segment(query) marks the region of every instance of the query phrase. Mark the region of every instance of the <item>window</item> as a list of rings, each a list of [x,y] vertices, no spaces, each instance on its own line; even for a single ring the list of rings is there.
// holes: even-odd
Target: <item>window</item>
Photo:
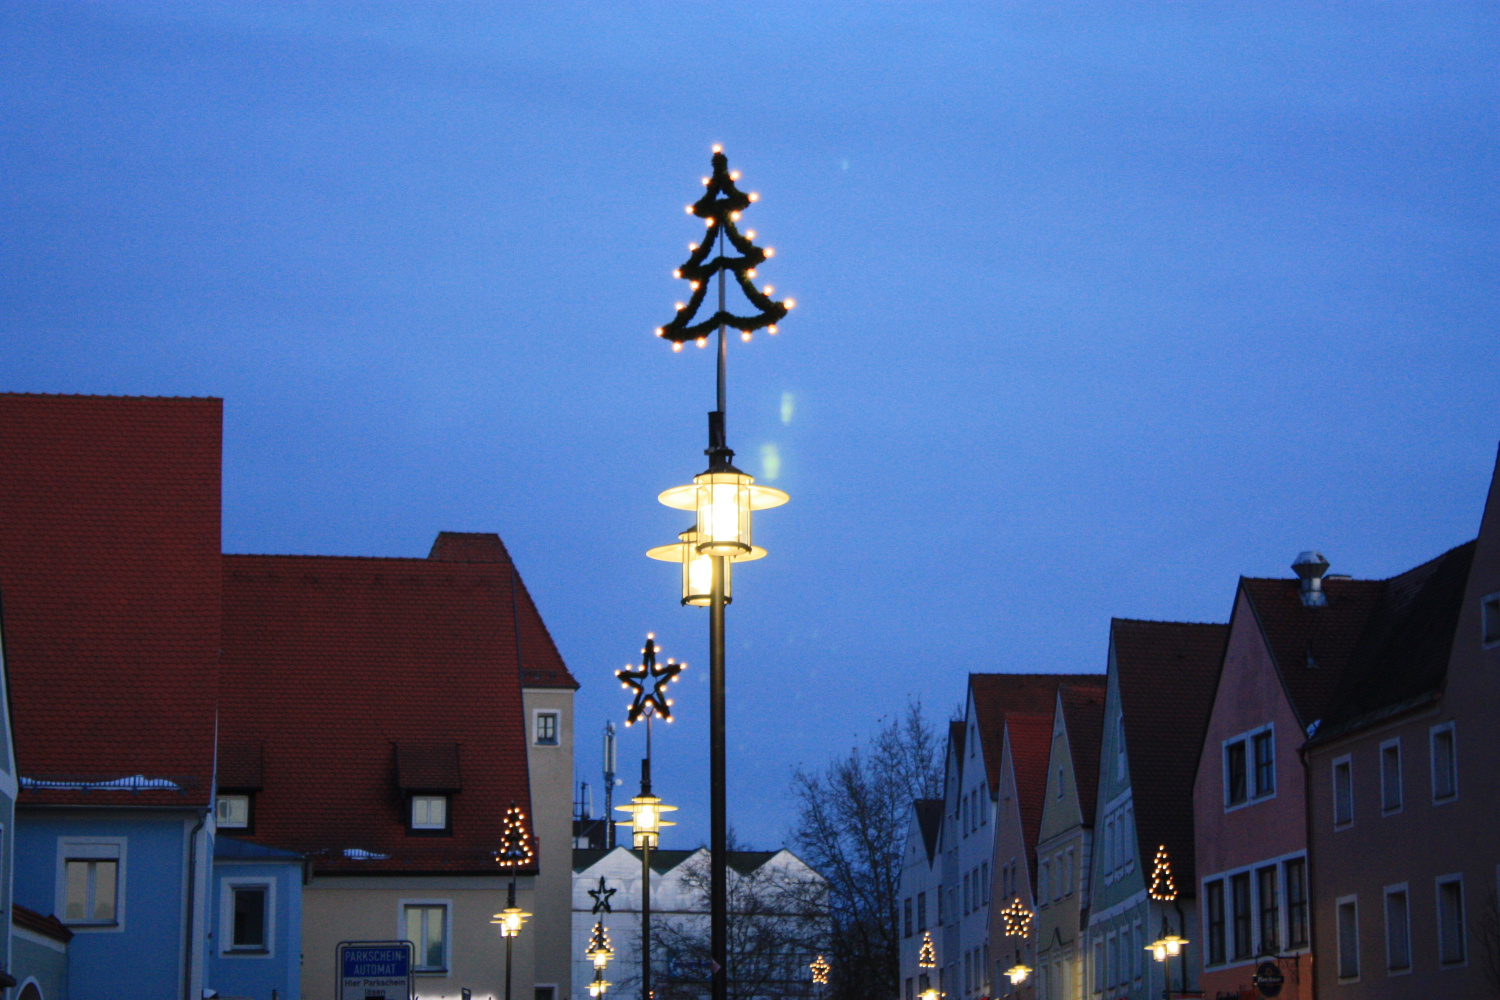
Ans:
[[[552,985],[534,985],[534,1000],[556,1000],[556,986]]]
[[[981,891],[983,904],[987,905],[990,901],[991,891],[991,883],[988,862],[981,863],[980,875]]]
[[[987,825],[988,819],[988,800],[984,795],[981,789],[976,795],[979,808],[980,822],[981,825]]]
[[[447,972],[447,925],[448,906],[446,902],[432,903],[403,903],[404,939],[413,943],[415,967],[416,972]]]
[[[1117,717],[1116,736],[1116,780],[1122,780],[1126,777],[1125,731],[1123,715]]]
[[[1454,799],[1457,793],[1456,755],[1454,726],[1452,722],[1431,728],[1431,737],[1433,797],[1436,803]]]
[[[555,746],[559,745],[558,726],[558,713],[550,711],[536,712],[535,719],[535,744],[541,746]]]
[[[1279,951],[1280,912],[1278,886],[1278,871],[1275,865],[1259,868],[1256,873],[1259,903],[1260,954],[1273,955]]]
[[[1075,851],[1073,847],[1066,848],[1064,864],[1065,880],[1064,895],[1071,895],[1074,889],[1075,867]]]
[[[448,829],[448,797],[444,795],[413,795],[411,799],[410,828],[415,831],[442,831]]]
[[[1466,935],[1462,876],[1458,875],[1442,876],[1437,879],[1437,916],[1439,936],[1439,957],[1441,965],[1448,966],[1463,964],[1466,959]]]
[[[1288,938],[1287,947],[1292,948],[1301,948],[1309,946],[1309,921],[1306,867],[1306,858],[1299,857],[1287,860],[1284,865],[1287,904]]]
[[[1062,799],[1064,794],[1064,768],[1060,765],[1057,770],[1057,785],[1055,794],[1057,799]]]
[[[1144,927],[1140,921],[1136,921],[1134,928],[1134,943],[1131,947],[1131,953],[1133,957],[1134,969],[1134,978],[1141,979],[1145,974],[1145,958],[1146,952]]]
[[[944,890],[939,888],[936,893],[937,906],[936,917],[936,925],[940,927],[944,925],[944,898],[946,894]]]
[[[914,986],[912,978],[907,977],[904,982],[904,1000],[915,1000]]]
[[[1051,874],[1051,860],[1043,860],[1040,865],[1038,884],[1038,906],[1045,906],[1049,900],[1049,882]]]
[[[1500,644],[1500,592],[1486,596],[1482,600],[1482,644],[1486,648]]]
[[[237,884],[225,882],[224,921],[228,926],[224,946],[224,951],[263,954],[268,953],[271,939],[269,928],[271,908],[270,904],[271,888],[270,883],[245,883]]]
[[[61,913],[64,922],[75,927],[115,930],[123,929],[123,878],[125,866],[125,838],[80,838],[58,841],[57,912]]]
[[[1254,766],[1254,793],[1257,798],[1272,795],[1275,790],[1274,734],[1272,730],[1268,729],[1251,737]]]
[[[1381,744],[1380,749],[1382,804],[1382,813],[1387,814],[1399,811],[1402,807],[1402,785],[1400,743],[1399,739],[1392,739]]]
[[[904,900],[903,910],[904,914],[904,937],[909,938],[913,936],[913,918],[912,899],[908,898]]]
[[[1224,883],[1221,878],[1206,883],[1208,951],[1208,964],[1213,965],[1223,964],[1226,960],[1225,918],[1224,899]]]
[[[215,812],[216,826],[220,829],[234,829],[245,830],[250,828],[251,796],[247,794],[219,794],[216,799],[216,808]]]
[[[917,927],[917,931],[920,932],[927,930],[927,914],[926,897],[925,893],[918,893],[916,899]]]
[[[66,895],[65,921],[71,923],[115,924],[116,920],[116,903],[118,871],[118,861],[107,859],[66,859]]]
[[[1352,981],[1359,977],[1359,957],[1357,903],[1357,897],[1351,896],[1337,900],[1338,974],[1340,981]]]
[[[1250,878],[1249,872],[1243,872],[1230,877],[1230,889],[1233,925],[1232,957],[1236,960],[1252,958],[1251,921]]]
[[[971,895],[970,891],[971,877],[970,873],[965,872],[962,877],[962,902],[963,908],[962,912],[966,915],[971,911]]]
[[[1106,979],[1108,986],[1113,987],[1121,981],[1121,973],[1119,957],[1119,936],[1112,934],[1106,938],[1106,960],[1107,964]]]
[[[1409,972],[1411,968],[1409,910],[1407,887],[1404,883],[1398,886],[1387,887],[1385,891],[1385,921],[1387,968],[1390,973]]]
[[[1094,977],[1094,992],[1099,993],[1105,989],[1104,943],[1095,941],[1093,955]]]
[[[960,796],[960,807],[959,811],[960,819],[960,824],[963,836],[967,837],[968,833],[968,810],[969,800],[967,795]]]
[[[1346,756],[1333,761],[1333,819],[1336,827],[1352,824],[1353,815],[1351,760]]]
[[[1246,748],[1245,741],[1241,739],[1224,745],[1225,788],[1225,805],[1232,806],[1247,802]]]

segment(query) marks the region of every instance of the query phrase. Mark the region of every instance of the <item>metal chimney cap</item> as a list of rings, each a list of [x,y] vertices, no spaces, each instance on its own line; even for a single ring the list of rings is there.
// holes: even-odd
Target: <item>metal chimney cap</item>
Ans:
[[[1319,552],[1312,550],[1307,550],[1298,554],[1291,567],[1303,581],[1319,578],[1323,576],[1330,565],[1329,561]]]

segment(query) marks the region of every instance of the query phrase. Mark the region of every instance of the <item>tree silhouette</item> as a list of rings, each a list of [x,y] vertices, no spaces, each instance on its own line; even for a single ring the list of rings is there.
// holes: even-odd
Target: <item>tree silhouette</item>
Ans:
[[[734,185],[739,173],[730,171],[722,148],[715,145],[712,159],[713,175],[705,180],[707,190],[699,200],[686,208],[688,212],[703,219],[709,233],[703,244],[690,244],[690,257],[673,275],[690,283],[692,294],[687,304],[679,303],[674,320],[656,330],[656,335],[672,342],[676,351],[687,341],[702,343],[712,331],[724,325],[741,331],[746,340],[752,331],[764,328],[775,335],[776,325],[796,303],[790,299],[775,301],[755,286],[756,268],[775,253],[772,249],[755,246],[753,231],[742,233],[737,226],[740,215],[759,196],[741,191]],[[727,271],[732,274],[747,300],[759,311],[753,316],[738,316],[722,306],[709,317],[694,323],[710,284],[710,279]],[[736,257],[727,256],[723,248],[726,241],[740,254]],[[710,259],[717,243],[720,252]]]

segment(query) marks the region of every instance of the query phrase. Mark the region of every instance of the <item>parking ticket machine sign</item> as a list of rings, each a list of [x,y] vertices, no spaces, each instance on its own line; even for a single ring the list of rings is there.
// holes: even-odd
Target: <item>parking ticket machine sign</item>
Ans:
[[[338,945],[337,964],[340,978],[338,1000],[410,1000],[412,993],[413,944],[407,941],[378,941],[374,942],[343,942]]]

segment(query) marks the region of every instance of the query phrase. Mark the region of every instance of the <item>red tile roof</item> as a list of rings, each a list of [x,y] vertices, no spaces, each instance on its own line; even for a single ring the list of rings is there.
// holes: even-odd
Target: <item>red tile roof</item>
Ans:
[[[1102,742],[1105,698],[1105,686],[1065,685],[1059,689],[1060,703],[1068,733],[1068,741],[1083,822],[1086,827],[1092,827],[1097,803],[1099,760]]]
[[[310,855],[320,873],[463,872],[501,874],[494,860],[505,810],[512,801],[530,811],[520,668],[572,682],[508,560],[473,561],[225,555],[221,733],[226,742],[263,742],[263,790],[256,796],[253,840]],[[410,836],[406,831],[401,779],[454,783],[461,773],[461,789],[451,797],[452,836]],[[539,844],[539,853],[571,849],[565,844]]]
[[[1106,680],[1104,674],[1064,674],[1042,673],[1020,674],[996,673],[970,673],[969,679],[984,755],[991,799],[997,796],[1005,717],[1007,712],[1045,715],[1050,719],[1055,710],[1057,690],[1061,684],[1072,684],[1087,687],[1096,686],[1102,691]]]
[[[0,394],[0,578],[15,741],[21,777],[49,782],[48,790],[22,789],[23,804],[207,805],[212,781],[215,694],[219,643],[221,400]],[[143,791],[100,789],[99,783],[144,778]]]
[[[1028,859],[1028,867],[1035,892],[1038,870],[1035,853],[1045,801],[1053,719],[1051,714],[1008,712],[1005,717],[1005,730],[1009,740],[1017,790],[1017,802]]]
[[[1117,681],[1126,734],[1125,740],[1142,872],[1149,873],[1158,846],[1166,845],[1178,888],[1190,896],[1196,883],[1194,863],[1193,784],[1228,634],[1228,625],[1113,619],[1111,626],[1111,641],[1117,669]]]

